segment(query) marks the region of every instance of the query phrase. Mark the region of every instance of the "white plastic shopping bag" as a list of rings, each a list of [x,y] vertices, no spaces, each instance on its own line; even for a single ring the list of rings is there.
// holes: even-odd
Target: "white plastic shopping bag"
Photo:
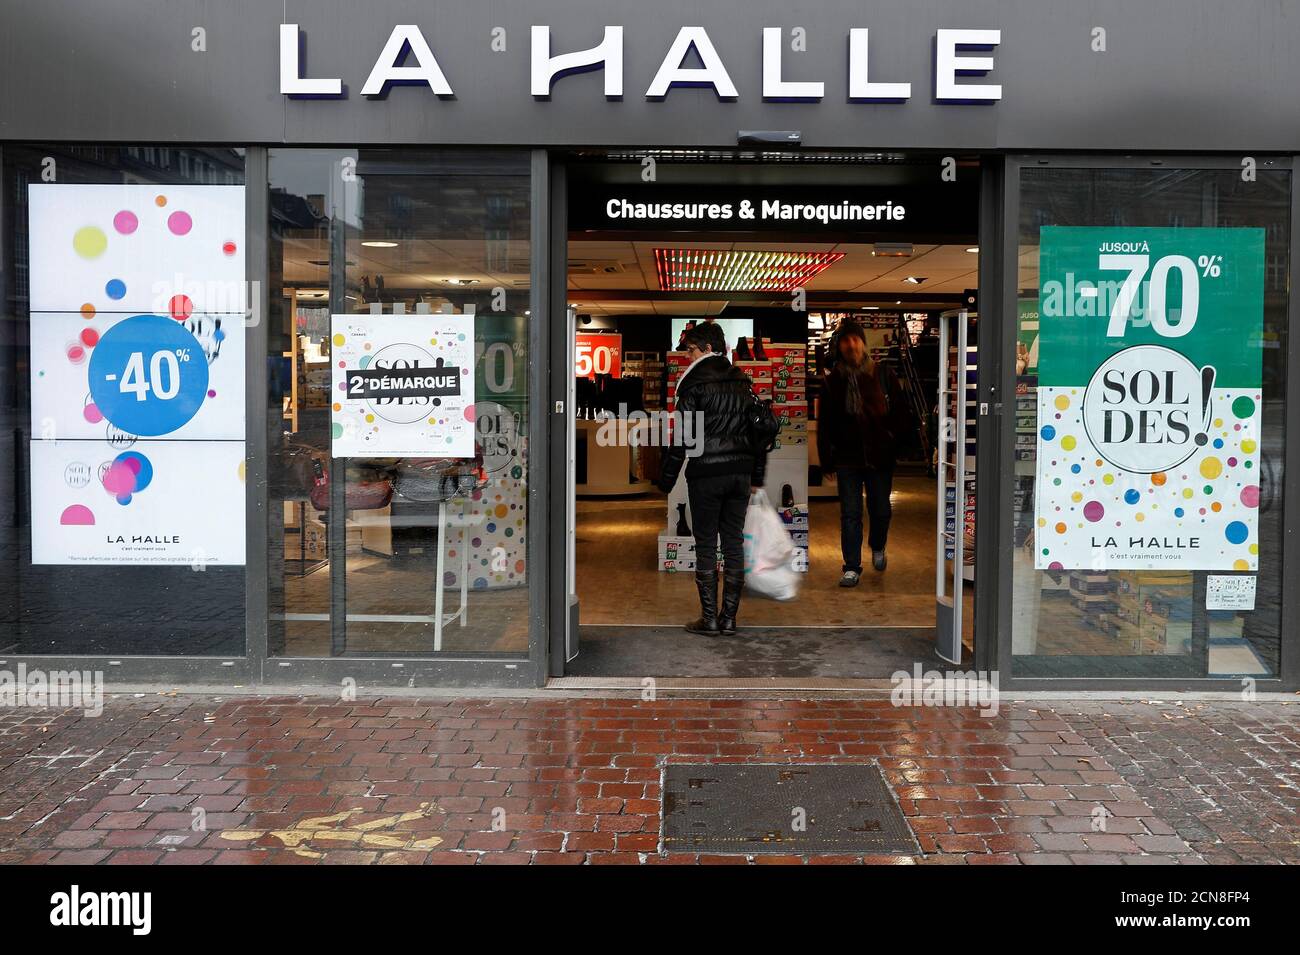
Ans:
[[[795,550],[788,530],[763,489],[752,493],[747,510],[744,531],[746,587],[753,593],[780,601],[792,600],[797,594],[800,576],[792,567]]]

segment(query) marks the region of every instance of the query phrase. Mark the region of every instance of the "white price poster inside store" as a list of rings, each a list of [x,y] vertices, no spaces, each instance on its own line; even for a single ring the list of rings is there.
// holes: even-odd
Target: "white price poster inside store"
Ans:
[[[245,548],[243,515],[245,498],[244,187],[123,184],[31,184],[28,191],[30,262],[32,563],[243,565]]]
[[[331,328],[332,406],[332,453],[334,457],[405,457],[472,458],[475,454],[474,364],[474,314],[333,314]]]

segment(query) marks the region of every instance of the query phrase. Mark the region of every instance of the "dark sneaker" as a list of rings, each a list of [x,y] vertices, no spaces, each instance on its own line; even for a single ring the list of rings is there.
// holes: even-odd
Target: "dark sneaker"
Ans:
[[[886,569],[887,563],[887,558],[884,550],[873,551],[872,558],[873,568],[878,572],[882,572]]]
[[[853,570],[845,570],[839,582],[839,587],[855,587],[859,583],[860,577],[860,572]]]

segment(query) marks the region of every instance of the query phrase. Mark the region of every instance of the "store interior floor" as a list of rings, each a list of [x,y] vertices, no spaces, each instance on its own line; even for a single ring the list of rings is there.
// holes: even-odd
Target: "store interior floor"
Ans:
[[[351,655],[388,654],[424,655],[434,651],[435,628],[431,620],[435,607],[433,559],[397,561],[385,556],[363,552],[348,554],[346,575],[347,625],[346,652]],[[465,624],[455,620],[444,625],[441,648],[447,652],[486,653],[527,653],[528,642],[528,587],[474,590],[467,592]],[[325,563],[304,575],[286,574],[284,581],[284,612],[273,613],[271,638],[273,651],[287,656],[318,657],[333,656],[329,618],[331,580]],[[448,587],[444,593],[444,614],[452,614],[460,605],[460,590]],[[275,647],[282,640],[283,650]]]
[[[624,499],[580,499],[577,504],[577,585],[581,626],[579,654],[567,671],[576,676],[883,678],[918,661],[930,669],[943,666],[934,652],[935,590],[935,481],[920,471],[895,478],[887,570],[881,574],[867,568],[857,588],[838,587],[842,563],[839,542],[839,508],[835,498],[810,501],[810,569],[796,599],[782,603],[745,594],[739,613],[740,632],[735,637],[702,637],[686,633],[681,625],[699,613],[693,574],[657,571],[657,535],[664,530],[665,498],[655,493]],[[965,603],[967,657],[973,634],[973,587],[968,587]]]

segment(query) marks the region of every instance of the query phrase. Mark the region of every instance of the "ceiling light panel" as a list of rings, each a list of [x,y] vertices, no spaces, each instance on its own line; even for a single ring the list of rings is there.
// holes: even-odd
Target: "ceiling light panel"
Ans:
[[[660,290],[668,291],[765,291],[788,292],[804,286],[814,277],[846,256],[841,252],[681,249],[655,248],[654,254]]]

